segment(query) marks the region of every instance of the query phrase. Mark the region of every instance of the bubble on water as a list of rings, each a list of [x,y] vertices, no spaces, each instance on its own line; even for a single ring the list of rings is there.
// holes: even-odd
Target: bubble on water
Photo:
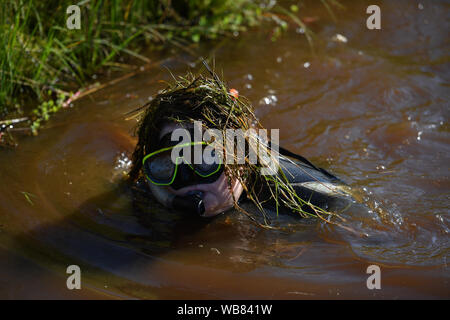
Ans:
[[[305,62],[303,65],[304,68],[309,68],[310,67],[310,63],[309,62]]]
[[[244,76],[246,77],[245,78],[251,81],[253,80],[253,75],[252,74],[248,74]]]
[[[300,27],[299,26],[296,30],[296,32],[300,34],[304,34],[305,33],[305,29]]]
[[[276,59],[277,63],[281,63],[283,59],[281,58],[283,57],[277,57]]]
[[[446,234],[450,233],[450,229],[449,228],[444,220],[444,217],[443,216],[438,214],[438,215],[435,216],[438,221],[439,221],[441,226]]]
[[[421,140],[421,136],[423,133],[423,131],[419,131],[418,133],[417,140],[420,141]]]
[[[404,220],[403,217],[400,212],[397,208],[397,205],[393,204],[392,207],[392,220],[394,224],[398,226],[402,226],[404,224]]]
[[[253,86],[249,83],[247,83],[243,86],[247,89],[251,89],[252,87]]]
[[[116,164],[114,168],[114,170],[119,171],[126,172],[130,169],[132,162],[129,158],[125,152],[121,152],[119,156],[117,157]]]
[[[276,105],[276,104],[278,100],[276,96],[272,94],[272,95],[267,96],[263,98],[259,101],[259,104],[272,105]]]
[[[421,3],[418,4],[418,9],[421,10],[425,9],[424,8],[423,4]]]

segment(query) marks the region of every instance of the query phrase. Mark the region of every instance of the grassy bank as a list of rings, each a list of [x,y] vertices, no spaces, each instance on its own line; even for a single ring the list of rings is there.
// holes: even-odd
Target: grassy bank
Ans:
[[[25,102],[22,97],[28,97],[42,101],[55,96],[58,91],[86,83],[94,72],[103,67],[120,67],[119,58],[133,56],[146,61],[144,57],[140,56],[136,48],[169,41],[182,46],[191,41],[198,41],[202,38],[213,38],[220,35],[242,30],[244,26],[256,24],[261,12],[259,7],[247,0],[212,1],[173,1],[139,0],[122,1],[116,0],[79,1],[81,12],[81,30],[71,30],[66,27],[66,8],[75,2],[71,0],[46,1],[32,0],[3,0],[0,5],[0,32],[1,36],[0,57],[1,64],[0,83],[0,110],[2,117],[12,111],[21,111]]]
[[[269,5],[270,1],[228,0],[86,0],[79,1],[67,0],[42,1],[38,0],[2,0],[0,6],[0,119],[27,116],[27,125],[36,131],[40,124],[65,104],[73,91],[93,81],[91,76],[100,70],[123,68],[130,57],[147,62],[147,58],[139,54],[141,48],[169,43],[183,48],[193,42],[235,34],[257,25],[265,19],[273,20],[276,33],[287,27],[287,22],[270,12],[275,8]],[[66,25],[66,21],[70,15],[65,12],[71,4],[77,4],[81,10],[81,29],[70,30]],[[295,15],[301,5],[302,1],[293,1],[283,13],[284,17],[289,17],[289,13]],[[291,16],[293,21],[302,24],[301,20]],[[3,128],[9,122],[2,121]],[[336,0],[328,0],[332,4]]]

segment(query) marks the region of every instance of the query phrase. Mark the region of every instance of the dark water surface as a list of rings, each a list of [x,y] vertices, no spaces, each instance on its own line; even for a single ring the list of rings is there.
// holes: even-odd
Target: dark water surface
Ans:
[[[253,102],[258,116],[266,128],[280,128],[281,144],[331,171],[362,192],[369,209],[346,212],[347,225],[357,233],[321,222],[281,219],[278,223],[291,225],[290,231],[261,230],[233,211],[210,222],[185,220],[176,214],[148,204],[118,182],[129,165],[128,157],[135,143],[131,135],[136,120],[125,121],[124,114],[145,102],[165,86],[159,80],[170,80],[170,73],[181,75],[193,65],[194,58],[180,52],[156,66],[77,101],[76,107],[58,114],[37,137],[23,139],[17,149],[0,152],[0,298],[265,298],[269,299],[350,298],[450,298],[448,261],[450,244],[449,194],[450,189],[449,80],[449,3],[440,1],[379,1],[382,9],[382,31],[368,31],[365,26],[365,9],[369,3],[347,1],[347,11],[339,13],[335,24],[319,4],[310,6],[303,16],[319,17],[319,24],[310,26],[316,33],[314,56],[300,30],[289,32],[273,44],[267,31],[254,31],[242,36],[198,49],[202,55],[215,55],[217,71],[222,70],[228,83]],[[78,264],[82,271],[82,291],[73,292],[66,289],[66,266]],[[366,269],[371,263],[381,266],[381,290],[368,290]],[[346,36],[347,42],[332,40],[337,33]]]

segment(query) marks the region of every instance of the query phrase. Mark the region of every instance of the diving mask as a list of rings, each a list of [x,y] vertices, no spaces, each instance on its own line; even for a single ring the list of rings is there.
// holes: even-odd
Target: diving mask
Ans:
[[[169,133],[161,139],[161,144],[162,148],[147,155],[143,159],[143,166],[146,177],[152,184],[163,186],[170,186],[174,189],[177,190],[187,186],[198,184],[207,184],[215,182],[219,178],[223,171],[223,166],[219,158],[215,158],[214,162],[210,164],[205,162],[202,156],[202,163],[198,164],[193,163],[183,152],[190,148],[190,155],[194,154],[194,146],[198,145],[202,145],[202,154],[208,143],[202,141],[185,143],[181,144],[171,140],[171,133]],[[171,153],[175,151],[178,155],[174,160]],[[213,148],[210,156],[215,157],[215,151]]]

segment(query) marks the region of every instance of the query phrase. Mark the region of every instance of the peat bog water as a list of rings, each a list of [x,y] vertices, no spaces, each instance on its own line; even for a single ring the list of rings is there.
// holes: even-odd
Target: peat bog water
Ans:
[[[181,53],[166,56],[161,64],[79,100],[74,108],[61,112],[50,121],[37,137],[22,138],[18,149],[0,151],[0,298],[192,298],[314,299],[319,298],[450,298],[449,275],[450,222],[449,209],[450,182],[449,85],[449,3],[441,1],[379,1],[382,9],[382,31],[369,31],[365,25],[365,8],[371,3],[346,1],[347,8],[334,23],[319,4],[310,6],[305,15],[320,17],[317,25],[314,56],[300,30],[288,32],[273,44],[267,31],[252,31],[217,45],[206,45],[198,50],[204,56],[215,54],[216,71],[222,72],[229,85],[251,100],[263,125],[268,128],[279,128],[281,145],[308,158],[362,191],[372,207],[365,212],[346,212],[347,225],[364,236],[318,221],[304,221],[280,216],[279,223],[290,224],[290,232],[263,230],[233,211],[207,222],[190,221],[159,208],[146,212],[137,205],[130,188],[119,184],[135,142],[131,135],[136,120],[125,120],[124,114],[144,103],[165,86],[159,80],[170,80],[168,69],[175,75],[183,75],[188,69],[197,70],[194,57]],[[66,267],[73,264],[80,265],[82,272],[82,291],[66,289]],[[381,266],[381,290],[368,290],[366,269],[371,263]],[[336,41],[335,34],[344,35],[347,41]]]

